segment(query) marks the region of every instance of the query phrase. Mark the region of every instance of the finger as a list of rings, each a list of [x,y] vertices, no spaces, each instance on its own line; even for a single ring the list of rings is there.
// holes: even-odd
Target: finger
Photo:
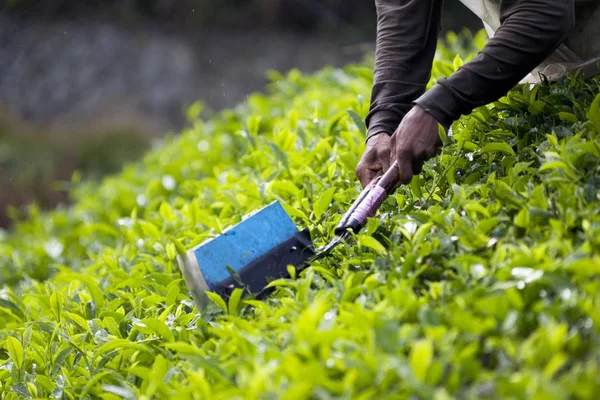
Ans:
[[[438,147],[429,147],[427,148],[421,149],[417,154],[417,155],[414,159],[416,166],[418,160],[421,164],[436,156],[440,152]]]
[[[382,171],[380,170],[369,170],[367,174],[366,175],[365,181],[363,185],[363,188],[367,186],[372,183],[375,179],[381,175],[382,175]]]
[[[416,175],[420,174],[422,171],[422,170],[424,163],[423,161],[416,161],[413,165],[413,174]]]
[[[378,153],[378,160],[381,167],[382,172],[381,173],[383,174],[388,171],[391,165],[391,155],[390,151],[387,149]]]
[[[429,148],[425,156],[426,156],[426,159],[429,159],[435,157],[441,153],[442,149],[441,147],[437,146],[431,146],[433,147]]]
[[[361,164],[360,168],[357,168],[357,176],[361,184],[362,188],[364,188],[376,177],[379,172],[379,170],[374,170],[367,167]]]
[[[398,157],[397,162],[398,160],[399,182],[402,184],[407,184],[411,181],[413,176],[413,172],[412,157],[407,154],[403,154]]]
[[[355,172],[357,177],[363,188],[366,187],[364,183],[366,179],[366,175],[368,170],[364,164],[365,163],[359,162],[357,165]]]

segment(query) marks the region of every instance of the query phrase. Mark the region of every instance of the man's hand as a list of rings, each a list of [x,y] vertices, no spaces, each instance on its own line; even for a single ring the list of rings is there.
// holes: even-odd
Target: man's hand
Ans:
[[[394,161],[398,160],[400,184],[408,184],[412,179],[413,175],[420,173],[424,162],[436,155],[439,151],[442,144],[438,131],[438,123],[433,117],[418,106],[414,106],[405,116],[391,138],[387,133],[383,132],[371,137],[367,142],[366,149],[356,168],[356,174],[363,188],[367,186],[372,180],[386,172]]]
[[[404,117],[397,129],[391,137],[391,161],[398,160],[399,178],[399,184],[409,184],[413,176],[420,173],[424,162],[435,156],[439,151],[442,145],[442,142],[438,132],[438,122],[428,113],[418,106],[414,106]]]
[[[384,131],[369,138],[366,144],[366,148],[364,153],[356,168],[356,174],[363,188],[367,186],[373,179],[385,173],[391,165],[390,158],[392,147],[392,141],[390,135]]]

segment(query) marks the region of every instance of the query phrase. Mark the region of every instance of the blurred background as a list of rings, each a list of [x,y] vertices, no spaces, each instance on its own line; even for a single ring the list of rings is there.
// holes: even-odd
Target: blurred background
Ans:
[[[125,162],[135,160],[150,146],[152,139],[181,130],[186,125],[186,108],[197,100],[204,104],[204,115],[241,103],[248,94],[263,88],[268,70],[273,69],[284,73],[293,68],[309,73],[325,66],[338,66],[363,60],[365,55],[374,51],[376,20],[374,0],[0,0],[0,228],[8,229],[22,206],[34,201],[45,209],[70,200],[61,182],[69,181],[75,169],[88,179],[98,179],[119,169]],[[481,29],[481,22],[457,0],[445,0],[443,16],[443,32]]]

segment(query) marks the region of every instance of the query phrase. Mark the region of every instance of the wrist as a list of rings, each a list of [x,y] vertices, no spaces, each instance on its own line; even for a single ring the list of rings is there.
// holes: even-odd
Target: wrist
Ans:
[[[379,109],[375,106],[375,110],[370,111],[365,121],[367,128],[366,142],[367,141],[374,136],[380,137],[380,133],[385,133],[389,136],[391,136],[398,126],[405,113],[398,110]]]
[[[460,105],[446,88],[438,83],[422,95],[417,99],[413,101],[413,106],[418,106],[425,112],[433,117],[447,132],[450,128],[453,122],[460,117],[461,113],[458,109],[460,108]]]
[[[367,135],[366,141],[367,143],[374,138],[378,138],[383,134],[388,135],[386,136],[391,136],[392,134],[385,130],[375,130],[373,131],[369,131]]]

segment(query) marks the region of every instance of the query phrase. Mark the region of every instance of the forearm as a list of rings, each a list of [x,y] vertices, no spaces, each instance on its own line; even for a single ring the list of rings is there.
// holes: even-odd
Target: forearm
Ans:
[[[505,1],[501,13],[501,26],[476,58],[464,65],[447,79],[440,80],[435,86],[414,102],[432,115],[447,128],[462,115],[468,114],[475,108],[492,102],[504,95],[534,68],[550,55],[562,41],[574,23],[574,10],[572,0],[520,0],[511,2]]]
[[[377,35],[373,86],[372,88],[370,109],[365,122],[369,130],[369,136],[380,132],[393,133],[404,116],[411,108],[414,100],[423,93],[429,80],[440,27],[441,1],[437,0],[376,0],[377,18]]]

